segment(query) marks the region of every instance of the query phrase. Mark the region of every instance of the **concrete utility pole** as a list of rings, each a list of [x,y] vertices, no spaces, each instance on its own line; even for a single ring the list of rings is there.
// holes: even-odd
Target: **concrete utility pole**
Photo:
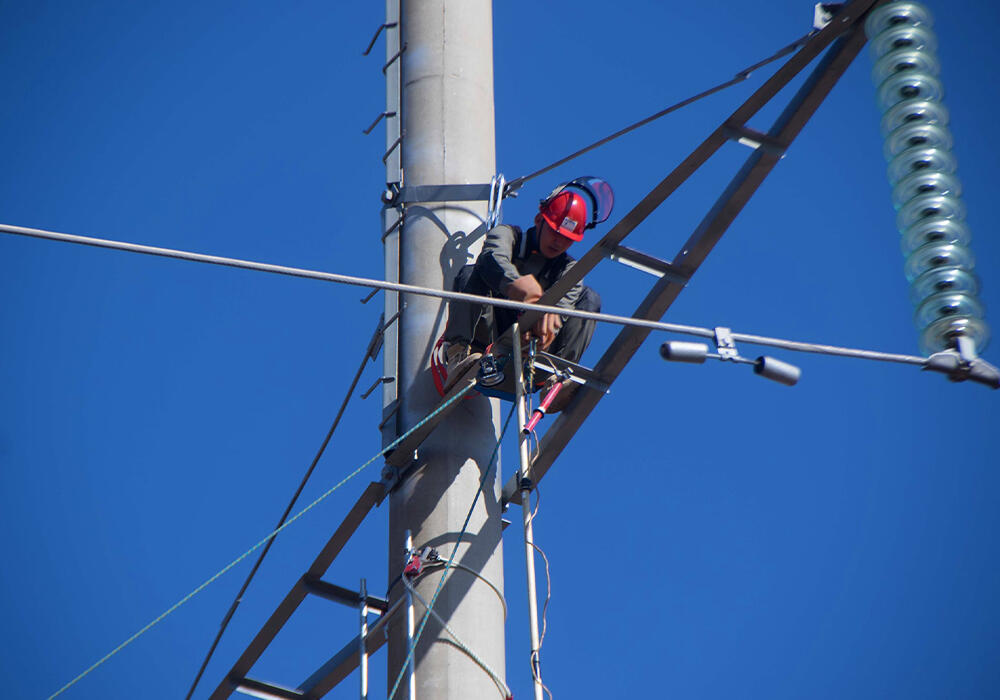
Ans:
[[[490,0],[421,0],[402,3],[399,25],[401,115],[401,160],[404,186],[488,183],[495,171],[492,41],[492,8]],[[402,571],[405,532],[410,529],[415,547],[434,546],[445,559],[450,554],[498,437],[499,403],[478,396],[462,402],[419,448],[416,467],[390,497],[388,562],[390,582]],[[486,213],[485,201],[435,202],[408,202],[398,244],[399,276],[404,283],[449,289],[455,274],[479,252],[482,237],[471,247],[463,236],[478,229]],[[425,297],[409,296],[399,320],[396,429],[405,431],[435,408],[440,401],[429,371],[429,356],[447,317],[445,303]],[[504,672],[504,610],[496,593],[469,572],[454,568],[434,608],[458,636],[500,675]],[[432,617],[416,649],[415,694],[416,700],[452,700],[497,697],[498,689],[486,673],[451,641]],[[455,561],[475,570],[503,591],[499,484],[495,472],[479,502]],[[401,617],[390,627],[388,661],[390,688],[406,656],[406,624]],[[419,580],[417,591],[429,602],[442,574],[433,571]],[[387,247],[387,279],[394,278],[391,250]],[[404,680],[395,697],[413,697]],[[398,583],[392,591],[393,601],[404,593]],[[416,609],[418,622],[424,610],[418,602]]]

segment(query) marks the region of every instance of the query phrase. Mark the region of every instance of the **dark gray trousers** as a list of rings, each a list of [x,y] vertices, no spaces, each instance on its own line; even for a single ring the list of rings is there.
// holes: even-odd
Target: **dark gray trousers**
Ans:
[[[516,310],[451,300],[449,304],[449,315],[445,335],[445,341],[469,343],[475,351],[482,351],[516,321],[519,314]],[[569,317],[564,324],[547,352],[577,363],[592,339],[596,325],[594,320]],[[475,270],[475,266],[470,264],[462,268],[455,280],[453,287],[455,291],[485,296],[496,296]],[[601,297],[591,287],[585,287],[575,308],[582,311],[601,312]]]

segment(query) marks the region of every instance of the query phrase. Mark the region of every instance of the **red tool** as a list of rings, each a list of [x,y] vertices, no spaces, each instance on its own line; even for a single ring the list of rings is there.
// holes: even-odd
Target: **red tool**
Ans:
[[[561,381],[554,384],[548,391],[538,407],[533,411],[530,419],[526,424],[522,432],[526,435],[531,433],[547,411],[563,387],[565,381]]]
[[[423,567],[423,562],[419,553],[414,553],[404,568],[403,575],[410,579],[412,579],[420,575]]]

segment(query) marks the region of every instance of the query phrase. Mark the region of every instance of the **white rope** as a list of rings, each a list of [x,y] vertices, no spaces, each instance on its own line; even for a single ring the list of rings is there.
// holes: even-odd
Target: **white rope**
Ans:
[[[402,580],[407,589],[423,604],[428,613],[436,619],[448,633],[457,647],[465,653],[488,674],[506,699],[512,697],[512,693],[502,678],[466,644],[461,640],[448,624],[427,602],[416,590],[404,574]],[[447,575],[446,571],[441,575]]]

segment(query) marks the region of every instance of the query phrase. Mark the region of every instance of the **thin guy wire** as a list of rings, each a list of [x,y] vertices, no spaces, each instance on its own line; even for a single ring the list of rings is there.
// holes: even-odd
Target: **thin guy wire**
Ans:
[[[483,475],[451,554],[448,559],[426,612],[422,618],[421,623],[406,657],[398,673],[387,700],[392,700],[399,687],[405,672],[413,656],[414,652],[428,620],[430,611],[436,603],[455,558],[462,540],[466,532],[479,497],[483,491],[486,481],[491,473],[502,441],[515,411],[516,405],[512,406],[505,421],[498,440],[493,449],[488,466]]]
[[[372,354],[372,346],[370,342],[363,358],[335,417],[324,439],[277,524],[279,528],[284,524],[326,449],[342,417]],[[223,619],[219,629],[198,671],[184,700],[191,699],[226,629],[250,584],[276,538],[272,538],[265,545]],[[375,334],[384,332],[384,326],[381,322]]]
[[[116,241],[0,224],[0,233],[5,233],[118,250],[290,276],[467,302],[477,303],[518,310],[560,314],[564,316],[586,319],[629,327],[635,327],[707,338],[716,337],[713,329],[567,308],[518,302],[505,299],[421,287],[412,285],[223,257],[121,242]],[[926,365],[926,357],[847,348],[829,345],[786,340],[756,335],[732,332],[731,336],[734,340],[750,344],[776,347],[792,351],[814,353],[915,365]]]
[[[407,437],[451,404],[465,396],[475,385],[470,384],[429,414],[409,430],[379,452],[301,510],[281,526],[273,531],[200,585],[145,626],[50,696],[47,700],[52,700],[75,684],[176,610],[255,551],[264,545],[282,531],[291,525],[341,487],[360,473],[373,462],[395,447]]]
[[[451,636],[456,646],[467,655],[488,674],[504,695],[505,698],[513,696],[507,685],[489,665],[483,660],[455,633],[447,622],[435,611],[429,606],[427,602],[404,576],[402,580],[406,588],[416,597]]]
[[[731,79],[707,90],[672,105],[658,112],[628,126],[538,170],[510,181],[506,188],[508,192],[515,191],[527,181],[546,173],[613,140],[677,110],[746,80],[752,72],[792,52],[807,41],[814,35],[815,31],[810,32],[771,56],[739,72]]]

